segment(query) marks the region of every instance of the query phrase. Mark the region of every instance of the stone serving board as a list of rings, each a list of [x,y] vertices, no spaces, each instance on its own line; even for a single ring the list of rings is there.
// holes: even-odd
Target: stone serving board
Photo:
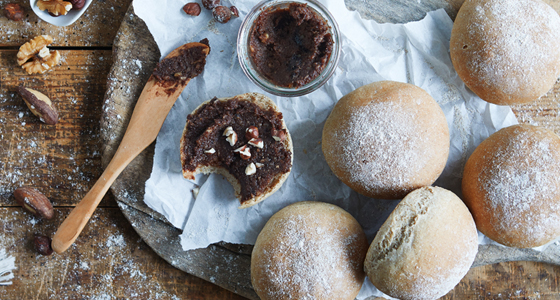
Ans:
[[[212,245],[207,248],[188,251],[182,251],[179,237],[180,231],[168,223],[163,216],[147,207],[143,202],[144,186],[151,173],[154,148],[153,143],[135,159],[120,175],[111,188],[123,213],[144,241],[160,256],[175,267],[198,277],[202,278],[250,299],[258,299],[250,283],[250,257],[252,246],[221,243]],[[137,99],[160,57],[160,53],[144,22],[135,15],[131,5],[123,21],[115,39],[113,49],[113,65],[109,74],[101,122],[101,137],[103,145],[102,159],[104,168],[113,156],[123,136]],[[381,0],[365,2],[358,0],[347,0],[346,4],[349,9],[358,10],[363,18],[384,22],[402,23],[422,19],[427,12],[443,7],[453,20],[463,0],[430,0],[426,1],[408,0]],[[479,252],[472,267],[506,261],[537,261],[560,265],[560,246],[554,243],[541,252],[530,249],[517,249],[491,245],[479,245]],[[559,0],[547,0],[558,12]],[[557,105],[556,101],[544,101],[543,106]],[[538,112],[521,107],[519,115],[527,111]],[[540,111],[546,111],[546,107],[541,107]]]

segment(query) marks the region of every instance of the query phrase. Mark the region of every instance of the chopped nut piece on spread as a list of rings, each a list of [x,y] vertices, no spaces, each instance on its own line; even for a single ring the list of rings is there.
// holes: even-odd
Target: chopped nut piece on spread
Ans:
[[[264,164],[256,162],[255,164],[257,168],[260,168],[264,166]]]
[[[206,150],[203,152],[205,153],[213,154],[217,151],[213,148],[210,148],[212,149]]]
[[[36,4],[39,9],[44,11],[45,10],[46,10],[50,13],[56,16],[62,15],[66,15],[72,8],[72,3],[70,2],[59,0],[38,0]]]
[[[246,168],[245,173],[245,174],[249,176],[250,175],[252,175],[256,173],[256,167],[254,163],[249,164]]]
[[[26,70],[28,74],[43,73],[59,63],[60,59],[60,54],[57,50],[53,51],[48,51],[50,50],[46,47],[53,42],[53,38],[47,35],[42,35],[36,37],[30,41],[21,46],[17,55],[17,61],[20,66]]]
[[[250,148],[246,145],[243,146],[239,148],[234,150],[234,152],[239,153],[242,159],[246,160],[250,158],[251,156]]]
[[[258,138],[254,138],[250,140],[249,140],[248,144],[249,144],[258,148],[262,149],[264,147],[264,143],[262,139]]]
[[[237,141],[237,135],[231,126],[230,126],[226,128],[223,134],[223,136],[226,136],[226,139],[230,144],[232,147]]]

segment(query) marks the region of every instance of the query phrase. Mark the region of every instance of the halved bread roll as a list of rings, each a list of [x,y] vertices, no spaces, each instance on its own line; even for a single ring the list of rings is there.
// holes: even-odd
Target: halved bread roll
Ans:
[[[228,98],[213,99],[203,103],[188,116],[180,146],[183,177],[193,179],[196,174],[202,173],[206,174],[215,173],[222,175],[233,185],[236,196],[241,202],[240,208],[246,208],[261,202],[280,188],[289,175],[293,160],[293,147],[291,138],[281,113],[273,101],[264,95],[256,93],[248,93]]]

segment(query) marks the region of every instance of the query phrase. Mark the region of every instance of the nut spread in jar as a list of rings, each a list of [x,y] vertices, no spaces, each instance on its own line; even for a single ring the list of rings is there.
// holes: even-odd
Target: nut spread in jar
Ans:
[[[287,149],[281,139],[284,133],[282,115],[272,108],[264,109],[255,103],[235,97],[224,102],[215,98],[200,107],[187,117],[187,123],[181,143],[181,155],[183,171],[192,171],[204,166],[224,168],[230,174],[238,180],[240,187],[241,204],[256,196],[261,195],[279,174],[289,173],[291,166],[291,151]]]
[[[255,21],[249,37],[249,53],[253,64],[258,73],[271,82],[279,86],[291,88],[297,88],[303,86],[319,76],[327,64],[333,50],[333,40],[328,23],[323,17],[305,4],[291,2],[287,8],[276,8],[272,7],[262,12]]]

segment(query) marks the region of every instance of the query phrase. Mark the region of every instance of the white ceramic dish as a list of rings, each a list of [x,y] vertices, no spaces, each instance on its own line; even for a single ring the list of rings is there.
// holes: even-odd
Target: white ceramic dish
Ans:
[[[47,11],[42,11],[37,7],[36,2],[41,0],[30,0],[30,5],[32,9],[37,16],[44,21],[57,26],[67,26],[72,24],[79,19],[82,15],[87,9],[93,0],[87,0],[83,8],[79,10],[72,10],[66,14],[58,17],[54,17],[50,15]]]

